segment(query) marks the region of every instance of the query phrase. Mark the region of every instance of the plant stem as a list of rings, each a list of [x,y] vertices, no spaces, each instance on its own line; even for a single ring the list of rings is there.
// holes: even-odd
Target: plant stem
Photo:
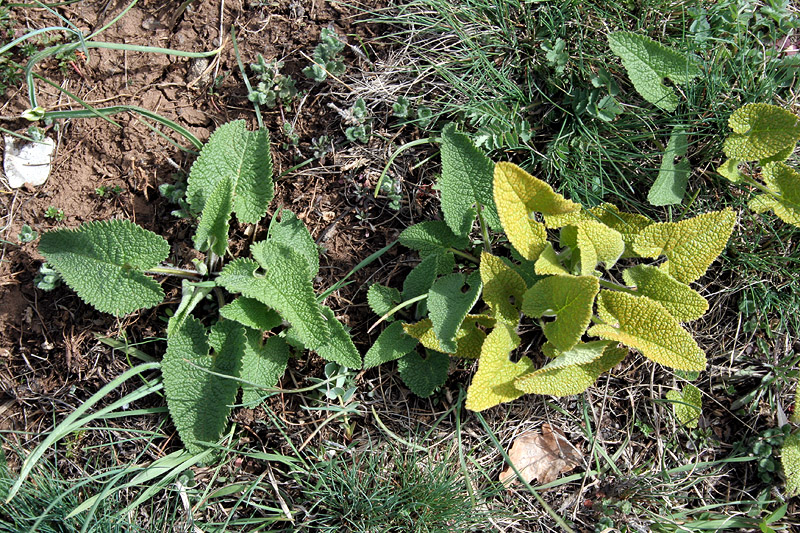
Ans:
[[[481,261],[473,255],[450,247],[446,250],[456,255],[460,256],[477,264]]]
[[[491,241],[487,225],[482,212],[483,207],[481,203],[476,203],[478,219],[482,234],[484,243],[484,249],[487,253],[491,254]]]
[[[623,292],[634,295],[638,295],[638,292],[625,286],[612,282],[606,280],[600,279],[599,282],[600,286],[607,289]]]
[[[399,304],[390,310],[385,314],[374,324],[369,328],[368,333],[372,331],[375,327],[397,311],[401,309],[409,306],[414,303],[422,300],[428,297],[428,293],[425,293],[416,297],[405,301]]]
[[[374,195],[376,199],[380,191],[381,186],[390,166],[391,166],[394,160],[404,151],[415,146],[431,143],[439,142],[442,140],[438,137],[427,137],[429,138],[418,139],[405,144],[401,146],[391,155],[380,176],[375,186]]]
[[[188,279],[200,280],[204,277],[198,273],[198,272],[186,269],[182,269],[175,267],[171,267],[160,265],[146,270],[145,273],[160,274]]]

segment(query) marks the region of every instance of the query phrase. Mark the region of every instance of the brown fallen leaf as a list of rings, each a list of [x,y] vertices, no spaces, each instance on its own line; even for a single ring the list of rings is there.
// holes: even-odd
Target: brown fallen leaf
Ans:
[[[509,452],[509,458],[525,480],[529,483],[535,479],[542,485],[553,481],[558,478],[560,474],[571,471],[582,462],[582,453],[568,442],[561,430],[548,424],[543,424],[540,432],[526,433],[515,440]],[[513,470],[510,466],[499,475],[499,480],[509,487],[517,478]]]

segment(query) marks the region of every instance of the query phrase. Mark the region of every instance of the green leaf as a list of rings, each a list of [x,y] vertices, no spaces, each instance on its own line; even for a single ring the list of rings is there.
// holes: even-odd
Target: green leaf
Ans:
[[[449,366],[449,355],[429,350],[425,359],[414,351],[404,356],[398,360],[398,371],[403,381],[413,393],[422,398],[430,396],[435,390],[446,382]]]
[[[687,132],[682,126],[676,126],[673,130],[664,153],[659,173],[648,194],[648,202],[655,206],[662,206],[680,204],[685,194],[688,180],[691,170],[688,159],[684,157],[688,151]],[[681,161],[675,163],[676,158]]]
[[[686,56],[668,48],[645,36],[628,32],[615,32],[607,35],[611,51],[620,58],[637,92],[647,101],[668,112],[675,111],[680,101],[672,88],[665,86],[663,82],[665,77],[677,84],[688,84],[690,80],[701,75],[702,71]]]
[[[315,350],[324,360],[335,362],[348,368],[359,369],[362,367],[362,362],[361,357],[358,351],[355,347],[350,336],[344,326],[335,316],[332,310],[325,306],[320,306],[323,314],[327,320],[327,328],[330,333],[325,342],[317,346],[309,346],[309,348]]]
[[[580,210],[581,206],[566,199],[555,191],[546,183],[531,175],[512,163],[500,162],[495,165],[494,176],[494,194],[498,212],[503,227],[509,240],[516,250],[527,260],[535,261],[546,246],[547,240],[546,229],[543,224],[532,219],[533,211],[547,215],[557,215]]]
[[[141,308],[149,308],[159,304],[164,298],[164,293],[159,283],[142,272],[156,266],[168,256],[170,248],[168,243],[160,236],[126,220],[112,220],[85,223],[75,230],[64,229],[47,232],[40,239],[39,252],[46,258],[47,262],[61,274],[65,282],[86,302],[100,311],[122,316]]]
[[[419,251],[421,257],[424,258],[429,255],[446,253],[451,248],[462,250],[468,247],[470,242],[468,238],[463,236],[459,236],[453,233],[447,223],[442,221],[425,221],[406,228],[401,234],[398,239],[400,243],[409,248]]]
[[[236,120],[223,125],[216,129],[202,149],[200,155],[191,168],[186,195],[188,201],[194,211],[202,211],[211,194],[217,187],[219,181],[229,179],[233,187],[233,209],[239,221],[243,223],[258,223],[266,214],[268,205],[274,194],[272,158],[270,152],[269,136],[267,130],[248,131],[244,120]]]
[[[192,316],[187,316],[179,326],[173,328],[173,333],[168,339],[166,352],[162,364],[163,383],[169,412],[182,441],[190,453],[195,454],[203,450],[202,442],[217,442],[227,425],[227,419],[239,388],[239,382],[235,379],[228,379],[214,374],[221,374],[237,378],[240,372],[242,358],[245,348],[245,329],[237,323],[223,320],[214,325],[207,339],[204,326]],[[215,353],[209,354],[211,347]]]
[[[365,355],[363,368],[365,369],[374,367],[384,363],[399,359],[413,350],[418,345],[419,341],[405,333],[403,323],[398,321],[390,324],[384,329]]]
[[[587,343],[579,343],[567,352],[562,352],[544,367],[529,374],[521,376],[515,380],[515,387],[525,393],[544,394],[558,397],[579,394],[583,392],[596,382],[600,375],[617,365],[627,354],[627,350],[614,346],[612,342],[604,341],[595,341]]]
[[[441,277],[434,282],[428,294],[428,303],[429,315],[432,322],[434,332],[441,345],[443,352],[452,353],[457,350],[456,337],[457,332],[467,314],[476,303],[481,291],[481,284],[479,280],[469,280],[469,289],[465,293],[461,290],[465,283],[465,275],[456,273]]]
[[[703,296],[688,286],[676,280],[658,268],[646,265],[638,265],[624,271],[623,275],[626,285],[636,288],[636,292],[662,304],[669,313],[680,322],[692,321],[702,316],[708,308],[708,303]]]
[[[222,307],[219,311],[221,316],[225,318],[239,323],[247,327],[263,331],[268,331],[281,324],[283,320],[278,313],[261,302],[255,299],[242,296]]]
[[[206,200],[194,238],[194,245],[199,251],[204,252],[210,248],[217,256],[224,256],[228,243],[229,221],[233,206],[233,187],[231,181],[226,177],[217,182],[213,191]]]
[[[444,350],[441,343],[434,332],[432,322],[429,318],[423,319],[413,324],[403,324],[403,329],[407,335],[417,340],[426,348],[458,357],[472,359],[479,357],[482,344],[486,335],[478,326],[478,324],[489,327],[494,326],[495,320],[485,315],[467,315],[456,333],[456,349],[453,353]]]
[[[638,257],[633,248],[633,244],[638,234],[645,228],[653,224],[653,221],[644,216],[632,213],[622,212],[613,204],[605,203],[589,210],[591,214],[604,224],[620,233],[625,244],[625,250],[620,258]]]
[[[517,363],[511,362],[509,358],[511,351],[518,347],[521,340],[511,327],[499,322],[496,327],[490,332],[483,344],[479,361],[479,367],[467,391],[466,408],[473,411],[481,411],[505,402],[511,401],[525,394],[514,386],[514,382],[518,377],[532,372],[534,368],[530,359],[523,355]]]
[[[800,495],[800,434],[796,433],[792,433],[791,435],[787,436],[781,449],[781,461],[785,478],[785,487],[786,497],[789,498]]]
[[[283,338],[276,336],[269,337],[262,345],[262,332],[248,328],[246,334],[246,343],[242,361],[241,377],[243,381],[259,385],[265,388],[274,388],[285,371],[290,357],[289,347]],[[258,388],[243,384],[242,404],[254,404],[260,401],[262,397],[262,391]]]
[[[379,316],[383,316],[403,300],[400,293],[396,288],[389,287],[374,283],[369,288],[367,292],[367,300],[369,305],[373,312]],[[388,322],[394,320],[393,316],[387,318]],[[423,293],[427,291],[426,289]]]
[[[768,163],[763,170],[763,178],[767,188],[774,194],[764,194],[758,195],[751,199],[748,205],[754,212],[761,213],[771,209],[784,222],[800,227],[800,173],[782,163]]]
[[[697,428],[702,406],[702,393],[698,388],[691,384],[686,384],[681,392],[675,390],[671,390],[666,393],[666,398],[673,403],[674,412],[681,424],[689,428]]]
[[[746,104],[732,113],[729,119],[728,123],[733,132],[726,140],[723,146],[723,150],[728,158],[743,161],[762,160],[774,157],[779,154],[789,156],[800,136],[800,118],[788,111],[776,106],[760,103]]]
[[[562,266],[560,258],[550,242],[548,242],[536,261],[535,264],[535,270],[538,275],[546,275],[569,274],[569,272]]]
[[[541,280],[528,290],[523,297],[522,311],[528,316],[535,318],[546,316],[556,316],[554,321],[544,324],[543,329],[546,337],[559,351],[566,352],[578,343],[590,322],[593,302],[599,290],[599,280],[593,276],[570,276],[556,275]]]
[[[293,249],[305,258],[307,262],[309,279],[313,279],[317,274],[319,270],[319,250],[314,240],[306,227],[301,220],[299,220],[293,212],[289,210],[282,210],[280,217],[280,221],[276,223],[276,218],[272,219],[268,232],[268,240],[281,243]]]
[[[519,309],[522,301],[523,295],[527,289],[525,281],[499,258],[483,251],[481,255],[480,273],[483,284],[483,299],[492,311],[493,317],[510,325],[515,326],[519,323],[520,313]]]
[[[705,355],[691,336],[661,304],[644,296],[639,297],[620,292],[604,290],[598,296],[598,313],[604,324],[595,325],[588,330],[588,334],[605,339],[617,341],[640,351],[643,355],[660,364],[680,370],[704,370],[706,365]]]
[[[303,256],[282,244],[264,240],[257,248],[254,244],[251,249],[258,262],[243,258],[236,259],[224,267],[217,279],[217,283],[231,292],[238,293],[257,300],[278,312],[285,319],[296,328],[298,337],[305,346],[311,348],[325,344],[329,335],[328,328],[318,305],[311,281],[307,276],[307,262]]]
[[[682,283],[690,283],[701,277],[725,247],[732,231],[736,217],[732,209],[728,208],[721,211],[707,213],[676,223],[656,223],[645,228],[635,239],[634,249],[640,256],[654,258],[664,255],[669,259],[662,267],[673,277]]]
[[[438,183],[441,194],[441,205],[445,220],[456,235],[465,236],[471,231],[477,212],[475,206],[483,206],[483,217],[493,229],[500,230],[501,228],[494,201],[492,185],[494,166],[491,160],[476,148],[468,136],[455,131],[455,125],[450,123],[442,131],[441,155],[442,159],[442,173]]]
[[[403,285],[402,296],[402,300],[409,300],[425,293],[429,291],[438,275],[447,273],[452,271],[455,266],[455,261],[452,253],[436,255],[430,255],[426,257],[407,275]]]

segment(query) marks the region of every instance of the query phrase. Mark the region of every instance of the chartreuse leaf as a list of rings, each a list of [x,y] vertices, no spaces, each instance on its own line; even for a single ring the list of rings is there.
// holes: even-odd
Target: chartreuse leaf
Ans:
[[[461,290],[464,286],[466,277],[462,274],[454,273],[442,277],[436,280],[429,291],[427,300],[430,318],[432,322],[433,330],[442,348],[441,352],[452,353],[457,351],[456,335],[465,317],[476,303],[481,291],[481,284],[479,279],[470,278],[469,283],[469,288],[465,293]]]
[[[437,351],[450,354],[458,357],[474,359],[480,355],[481,347],[486,335],[478,326],[480,324],[486,326],[492,326],[496,323],[492,318],[482,315],[467,315],[456,334],[456,351],[448,352],[443,349],[442,345],[434,332],[432,323],[430,319],[423,319],[413,324],[403,324],[403,328],[407,335],[415,339],[425,347]]]
[[[242,360],[241,377],[243,381],[269,388],[274,387],[285,371],[290,357],[289,347],[283,338],[276,336],[269,337],[266,341],[262,343],[262,332],[248,328],[246,334],[246,343]],[[242,404],[252,404],[260,401],[262,396],[260,389],[243,383]]]
[[[691,384],[687,383],[681,392],[675,390],[671,390],[666,393],[666,398],[673,403],[674,412],[680,423],[689,428],[697,428],[702,406],[702,393],[698,388]]]
[[[447,378],[450,360],[448,354],[428,350],[425,358],[421,357],[416,351],[412,351],[398,360],[398,371],[403,381],[415,395],[424,398],[430,396],[435,389],[443,385]]]
[[[627,354],[627,350],[614,346],[612,342],[604,341],[595,341],[587,343],[579,343],[567,352],[562,352],[544,367],[529,374],[521,376],[515,380],[515,387],[526,393],[543,394],[555,396],[567,396],[581,393],[597,381],[600,375],[617,365]]]
[[[450,249],[463,249],[469,246],[469,240],[467,237],[456,235],[444,221],[425,221],[406,228],[400,235],[399,238],[400,243],[409,248],[419,251],[421,257],[424,258],[432,254],[441,254],[446,252]]]
[[[590,212],[582,211],[550,217],[546,217],[547,227],[561,227],[566,226],[562,231],[562,241],[575,246],[580,253],[580,271],[582,275],[590,275],[594,273],[598,263],[602,262],[607,270],[614,266],[625,250],[625,244],[620,233],[596,219]]]
[[[735,159],[727,159],[717,170],[718,173],[733,183],[739,183],[744,179],[744,175],[739,170],[738,165],[742,162]]]
[[[645,356],[658,363],[675,369],[701,371],[705,369],[706,363],[705,355],[691,336],[661,304],[644,296],[639,297],[616,291],[602,290],[598,297],[598,313],[601,320],[606,323],[592,326],[588,331],[589,335],[620,342],[639,351]]]
[[[233,188],[230,179],[226,177],[217,182],[213,191],[207,199],[193,240],[195,246],[199,251],[204,252],[210,248],[216,255],[223,256],[227,248],[229,221],[233,206]]]
[[[634,241],[634,249],[640,256],[654,258],[664,255],[669,259],[662,267],[673,277],[682,283],[691,283],[704,274],[710,265],[725,247],[733,228],[736,217],[732,209],[727,208],[721,211],[707,213],[675,223],[657,223],[644,228]]]
[[[685,157],[688,149],[687,132],[682,126],[676,126],[673,130],[666,147],[659,173],[648,194],[648,202],[655,206],[662,206],[680,204],[684,197],[691,168],[688,161]],[[679,158],[679,163],[674,161]]]
[[[100,311],[122,316],[141,308],[148,308],[159,304],[165,298],[160,283],[145,275],[143,271],[155,267],[168,256],[170,247],[167,242],[160,236],[126,220],[112,220],[85,223],[73,230],[64,229],[47,232],[41,236],[39,251],[62,276],[67,285],[71,288],[86,302]]]
[[[520,340],[512,327],[499,322],[496,327],[490,332],[483,344],[479,361],[479,367],[467,391],[466,408],[473,411],[481,411],[505,402],[511,401],[519,397],[524,393],[515,387],[514,382],[518,377],[529,373],[534,370],[533,364],[527,356],[522,356],[518,362],[511,362],[509,358],[511,351],[519,346]]]
[[[401,302],[401,294],[396,288],[384,286],[374,282],[369,288],[367,292],[367,301],[372,311],[379,316],[383,316],[396,306],[395,305]],[[386,319],[389,321],[395,320],[392,315]]]
[[[412,351],[420,343],[417,339],[405,333],[403,323],[398,321],[390,324],[384,329],[365,355],[363,369],[371,368],[400,358]]]
[[[620,58],[637,92],[647,101],[668,112],[675,111],[680,101],[672,88],[665,86],[662,79],[667,78],[677,84],[686,84],[692,79],[701,75],[702,71],[686,56],[668,48],[645,36],[628,32],[615,32],[608,35],[609,44],[612,52]]]
[[[253,298],[275,310],[297,330],[297,337],[306,347],[313,349],[326,343],[329,333],[328,328],[316,300],[311,281],[307,276],[307,263],[304,257],[292,249],[282,244],[269,241],[253,244],[251,251],[258,262],[243,258],[236,259],[224,267],[217,279],[217,283],[229,291]]]
[[[272,219],[268,232],[268,240],[281,243],[295,250],[306,259],[309,279],[313,279],[317,275],[319,268],[319,250],[314,240],[310,234],[306,226],[296,216],[291,210],[282,210],[280,217],[280,221],[276,223],[276,218]]]
[[[239,378],[246,340],[244,327],[234,322],[223,320],[214,325],[208,338],[204,326],[191,315],[185,318],[181,324],[174,328],[168,339],[166,352],[162,362],[163,381],[169,412],[182,441],[190,453],[195,454],[203,450],[202,442],[217,442],[227,425],[227,419],[239,387],[238,379],[227,379],[216,374]]]
[[[763,178],[767,188],[774,193],[758,195],[751,199],[748,204],[753,211],[760,213],[771,209],[784,222],[800,227],[800,173],[782,163],[768,163],[763,170]]]
[[[590,213],[598,220],[604,224],[620,233],[625,244],[625,250],[620,258],[639,257],[633,250],[633,244],[637,235],[645,228],[653,224],[653,221],[642,215],[620,211],[614,204],[604,203],[590,210]]]
[[[559,351],[566,352],[578,343],[590,322],[593,302],[599,290],[599,280],[593,276],[556,275],[543,279],[526,291],[523,297],[522,310],[528,317],[539,318],[543,316],[556,317],[555,321],[544,324],[543,330],[546,337]]]
[[[548,242],[536,261],[535,264],[535,270],[538,275],[545,275],[570,274],[562,265],[559,257],[557,253],[550,242]]]
[[[547,183],[534,177],[512,163],[500,162],[495,165],[494,174],[494,194],[498,212],[503,227],[509,240],[516,250],[527,260],[535,261],[546,246],[547,240],[545,226],[531,218],[533,212],[549,215],[556,215],[580,210],[580,205],[570,201],[554,191]]]
[[[702,316],[708,308],[708,302],[697,292],[688,286],[676,280],[658,268],[646,265],[638,265],[624,271],[623,275],[626,285],[636,287],[636,292],[662,304],[669,313],[680,322],[692,321]]]
[[[233,209],[239,221],[245,223],[257,223],[266,215],[268,205],[274,194],[272,158],[270,152],[269,134],[266,130],[248,131],[244,120],[236,120],[218,127],[203,147],[199,156],[191,168],[186,195],[188,201],[194,211],[202,211],[220,181],[229,180],[232,187]]]
[[[442,159],[442,173],[438,183],[441,194],[441,205],[445,220],[455,234],[465,236],[471,231],[477,212],[475,207],[482,206],[484,218],[493,229],[500,230],[500,222],[494,202],[492,187],[494,166],[491,160],[475,147],[467,135],[456,132],[454,124],[449,124],[442,131],[441,155]]]
[[[227,319],[235,321],[249,328],[265,331],[269,331],[282,323],[282,319],[278,313],[261,302],[253,298],[249,298],[242,296],[222,307],[219,311],[221,316]]]
[[[483,299],[490,308],[493,316],[498,320],[514,326],[519,323],[520,312],[519,308],[521,304],[523,295],[527,289],[525,281],[499,258],[483,251],[481,258],[479,270],[483,284]]]
[[[781,461],[784,472],[786,497],[792,497],[800,495],[800,433],[793,433],[785,438],[784,443],[781,449]]]
[[[800,136],[800,118],[785,109],[772,105],[759,103],[745,105],[733,112],[729,118],[728,123],[733,132],[726,140],[723,146],[723,150],[728,158],[741,161],[762,160],[773,158],[777,155],[785,156],[782,160],[788,158]]]

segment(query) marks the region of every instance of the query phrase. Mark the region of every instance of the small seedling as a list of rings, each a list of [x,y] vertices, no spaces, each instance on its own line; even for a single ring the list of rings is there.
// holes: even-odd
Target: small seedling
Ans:
[[[121,186],[118,185],[110,186],[103,185],[95,189],[95,193],[96,193],[98,197],[103,198],[110,196],[117,196],[122,193],[123,190]]]
[[[345,129],[345,134],[348,140],[352,142],[358,141],[364,143],[368,142],[371,132],[371,117],[364,101],[362,98],[358,98],[349,111],[349,121],[352,125]]]
[[[323,136],[312,138],[311,149],[313,151],[313,155],[315,159],[321,159],[330,152],[332,151],[331,141],[330,137],[326,135],[321,135]]]
[[[38,233],[27,224],[23,225],[18,236],[19,243],[29,243],[33,241],[38,237]]]
[[[320,82],[325,81],[328,75],[339,76],[344,73],[346,68],[340,54],[345,45],[339,38],[335,31],[328,28],[323,28],[321,32],[320,42],[316,48],[313,55],[314,63],[303,69],[303,73],[309,78],[315,81]]]
[[[180,218],[191,218],[195,214],[186,200],[186,182],[176,175],[177,180],[173,183],[166,183],[159,185],[159,192],[161,196],[173,203],[179,205],[178,209],[171,211],[171,215]]]
[[[38,288],[45,291],[52,290],[61,285],[62,278],[59,272],[51,267],[46,261],[40,267],[39,271],[34,279],[34,285]]]
[[[404,96],[400,96],[397,100],[392,106],[393,116],[400,118],[408,118],[410,110],[411,103],[409,99]]]
[[[51,219],[57,222],[63,221],[65,217],[65,214],[63,210],[55,207],[56,206],[49,206],[45,212],[43,217]]]
[[[296,149],[299,144],[300,139],[294,128],[293,124],[289,122],[284,122],[283,127],[283,132],[286,138],[286,142],[282,143],[282,148],[285,150],[292,148]]]
[[[279,61],[266,61],[259,53],[257,62],[250,65],[251,70],[258,75],[258,82],[248,94],[248,100],[263,105],[270,110],[280,103],[287,107],[298,92],[294,81],[290,76],[279,73],[284,64]]]
[[[426,106],[421,105],[417,107],[416,113],[417,117],[416,122],[420,129],[426,129],[430,126],[433,121],[433,113],[431,109]]]
[[[557,38],[555,43],[548,41],[541,45],[542,49],[546,52],[546,56],[545,56],[549,66],[553,68],[558,75],[563,75],[570,56],[565,52],[566,42],[561,38]]]

